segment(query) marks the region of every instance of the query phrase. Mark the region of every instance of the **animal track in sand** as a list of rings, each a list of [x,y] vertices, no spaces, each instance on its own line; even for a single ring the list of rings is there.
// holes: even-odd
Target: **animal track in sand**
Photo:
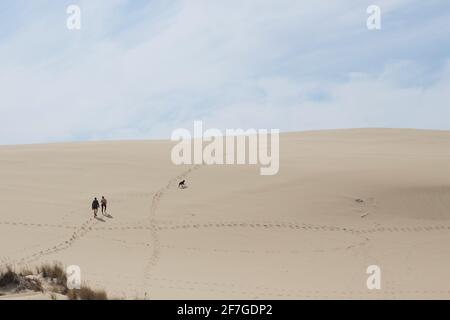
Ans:
[[[364,218],[375,211],[377,208],[377,203],[376,198],[372,197],[368,197],[370,198],[357,198],[353,199],[353,203],[352,205],[354,210],[359,213],[361,218]]]
[[[98,223],[97,219],[91,218],[86,221],[73,232],[70,238],[63,240],[59,243],[53,246],[37,251],[22,258],[14,260],[13,264],[22,265],[27,264],[37,260],[44,256],[64,250],[65,250],[72,246],[75,242],[83,237],[92,230],[92,226]]]
[[[190,222],[174,224],[163,223],[158,224],[157,220],[151,219],[150,225],[122,225],[111,227],[94,227],[97,223],[91,226],[89,231],[94,230],[103,230],[107,231],[120,230],[150,230],[152,235],[153,251],[146,269],[146,274],[152,265],[156,264],[159,254],[160,242],[157,233],[158,231],[195,230],[213,228],[245,228],[269,230],[284,229],[318,232],[325,231],[344,232],[354,234],[393,233],[426,232],[437,232],[450,230],[450,226],[441,225],[427,226],[411,226],[381,227],[361,229],[349,228],[339,226],[321,225],[287,222],[270,222],[264,221],[260,222],[250,221],[231,221],[194,223]],[[6,221],[0,221],[0,225],[4,225],[16,227],[49,228],[63,228],[75,231],[70,239],[61,242],[54,246],[40,251],[21,259],[14,260],[23,263],[33,257],[32,262],[44,255],[60,251],[65,249],[80,237],[78,233],[85,226],[77,227],[69,225],[57,224],[49,224]],[[173,185],[181,176],[171,181],[167,186],[155,194],[152,204],[152,209],[154,213],[158,204],[166,189]],[[193,248],[187,250],[196,251]],[[350,248],[355,247],[355,245],[348,247]],[[193,170],[187,170],[188,173]],[[84,235],[84,233],[79,234]]]
[[[318,225],[290,222],[276,222],[232,221],[220,221],[196,223],[192,222],[181,223],[167,223],[154,221],[153,225],[125,225],[121,224],[110,227],[93,227],[93,230],[104,230],[108,231],[125,230],[171,230],[215,228],[242,228],[265,229],[269,230],[274,229],[286,229],[310,231],[331,231],[353,233],[366,233],[389,232],[426,232],[450,230],[450,226],[441,225],[427,226],[416,226],[376,227],[359,229],[348,227],[325,225]],[[22,222],[0,221],[0,225],[5,225],[17,227],[55,228],[76,230],[79,227],[71,225],[64,225],[28,223]]]
[[[426,232],[450,230],[450,226],[439,225],[431,226],[402,226],[388,227],[382,226],[362,229],[358,229],[350,227],[346,227],[329,225],[318,225],[290,222],[264,222],[242,221],[230,221],[214,222],[210,222],[196,223],[192,222],[169,224],[160,224],[157,226],[158,230],[184,230],[191,229],[228,228],[244,228],[273,230],[276,229],[286,229],[318,232],[323,231],[329,231],[359,234],[389,232],[393,233],[406,232]]]
[[[233,249],[217,248],[195,247],[184,247],[172,245],[162,245],[161,247],[166,249],[173,250],[183,250],[195,253],[199,253],[206,252],[210,254],[246,254],[253,255],[251,254],[262,255],[260,254],[269,255],[295,255],[309,253],[327,253],[339,251],[343,251],[367,245],[370,239],[366,238],[359,242],[347,245],[343,245],[338,247],[334,247],[318,249],[287,249],[283,250],[275,249],[258,250],[254,249]]]
[[[168,181],[168,183],[154,194],[150,208],[148,219],[149,224],[148,229],[150,232],[150,241],[153,245],[151,249],[151,254],[144,270],[144,280],[142,283],[142,292],[145,296],[146,282],[146,276],[150,271],[153,266],[156,265],[159,259],[160,251],[160,242],[158,234],[158,225],[155,219],[157,209],[162,198],[167,190],[176,185],[179,180],[185,178],[193,171],[201,167],[200,165],[195,165],[174,178]]]
[[[17,227],[27,227],[46,228],[58,228],[73,229],[77,229],[77,227],[76,226],[60,224],[46,224],[38,223],[11,221],[0,221],[0,225],[7,225]]]

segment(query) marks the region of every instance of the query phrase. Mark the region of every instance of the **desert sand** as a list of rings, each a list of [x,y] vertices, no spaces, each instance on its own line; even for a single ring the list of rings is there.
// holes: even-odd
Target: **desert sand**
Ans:
[[[128,141],[9,146],[0,146],[0,264],[25,268],[54,261],[81,266],[82,280],[92,287],[106,290],[110,296],[128,299],[433,299],[450,299],[450,132],[397,129],[351,129],[281,134],[280,140],[280,172],[273,176],[260,176],[259,166],[241,165],[213,166],[174,166],[170,159],[170,151],[174,143],[169,141]],[[95,220],[90,207],[93,196],[108,198],[110,216]],[[366,285],[368,265],[378,265],[381,269],[381,290],[369,290]],[[44,298],[46,296],[25,294],[14,298]],[[186,178],[188,188],[181,190],[176,184]]]

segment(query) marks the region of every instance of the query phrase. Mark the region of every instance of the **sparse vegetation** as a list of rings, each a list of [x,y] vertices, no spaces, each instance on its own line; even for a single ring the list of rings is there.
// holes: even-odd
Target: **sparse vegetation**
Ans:
[[[41,266],[36,268],[38,274],[42,274],[43,277],[51,280],[56,284],[65,286],[67,281],[65,270],[61,264],[57,262],[56,262],[52,264],[45,264]]]
[[[17,272],[12,266],[6,266],[2,271],[0,268],[0,295],[10,292],[18,293],[25,291],[48,292],[52,300],[58,300],[58,294],[66,295],[68,300],[108,300],[105,290],[94,290],[84,284],[79,290],[75,289],[68,289],[67,284],[67,277],[63,265],[55,261],[53,264],[44,264],[36,268],[35,274],[28,267]]]
[[[27,290],[36,291],[42,291],[43,289],[42,284],[40,280],[32,277],[26,272],[16,272],[11,266],[7,266],[6,268],[0,271],[0,289],[7,289],[12,290],[16,292],[19,292]]]
[[[27,268],[25,268],[20,271],[20,275],[25,277],[28,276],[32,275],[34,274],[32,270]]]
[[[15,272],[11,266],[7,266],[5,271],[4,269],[0,274],[0,288],[9,286],[14,285],[18,285],[20,281],[19,275]]]
[[[70,301],[71,300],[107,300],[108,298],[106,292],[103,290],[94,290],[84,285],[78,290],[69,290],[67,295]]]

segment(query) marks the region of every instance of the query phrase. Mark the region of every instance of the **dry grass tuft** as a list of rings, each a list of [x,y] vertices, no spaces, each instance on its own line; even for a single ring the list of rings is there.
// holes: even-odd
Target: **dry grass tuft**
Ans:
[[[84,285],[78,290],[74,289],[68,291],[67,295],[70,301],[71,300],[108,300],[107,293],[103,290],[94,290],[89,287],[85,285]]]

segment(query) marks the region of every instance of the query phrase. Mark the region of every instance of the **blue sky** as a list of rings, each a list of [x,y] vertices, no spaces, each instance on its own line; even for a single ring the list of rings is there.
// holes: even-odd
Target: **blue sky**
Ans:
[[[33,143],[88,140],[168,138],[173,130],[181,127],[192,128],[194,120],[203,120],[206,128],[276,128],[286,131],[365,127],[394,127],[450,130],[450,2],[446,0],[409,1],[321,0],[253,0],[246,1],[176,0],[78,0],[64,1],[36,0],[2,0],[0,7],[0,144]],[[71,4],[80,5],[82,28],[78,32],[66,29],[66,7]],[[371,3],[381,7],[381,30],[371,31],[366,28],[367,8]]]

